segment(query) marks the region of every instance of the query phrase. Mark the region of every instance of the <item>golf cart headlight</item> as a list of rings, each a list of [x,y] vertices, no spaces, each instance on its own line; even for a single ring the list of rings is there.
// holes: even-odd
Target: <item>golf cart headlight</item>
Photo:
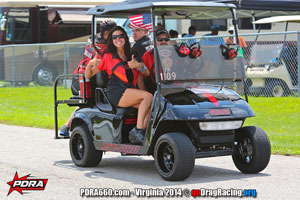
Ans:
[[[237,129],[241,127],[243,122],[242,120],[237,120],[239,121],[225,121],[207,122],[201,122],[200,121],[199,126],[201,130],[206,130],[210,131],[215,130],[230,130]]]

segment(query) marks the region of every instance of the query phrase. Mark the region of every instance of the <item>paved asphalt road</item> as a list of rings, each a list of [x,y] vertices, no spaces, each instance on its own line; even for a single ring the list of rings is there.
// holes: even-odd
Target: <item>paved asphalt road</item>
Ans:
[[[83,199],[80,195],[80,188],[101,188],[128,189],[135,192],[135,188],[149,189],[151,188],[158,193],[162,189],[166,189],[163,191],[172,191],[165,188],[194,189],[198,189],[202,188],[211,189],[215,189],[219,188],[226,189],[256,189],[257,199],[300,199],[300,157],[273,155],[268,166],[262,173],[251,175],[242,174],[237,170],[229,156],[221,157],[197,159],[193,173],[187,180],[179,182],[169,182],[162,180],[156,171],[152,157],[121,157],[119,153],[106,153],[102,161],[98,167],[92,168],[81,168],[77,167],[73,164],[69,153],[68,140],[54,140],[54,130],[21,127],[4,125],[0,125],[0,136],[1,140],[0,153],[0,199]],[[24,191],[23,195],[16,191],[7,196],[10,186],[6,183],[13,180],[16,170],[20,178],[31,173],[31,179],[38,179],[47,178],[48,182],[44,191]],[[139,198],[132,194],[131,199],[148,199],[147,197]],[[218,199],[231,199],[229,198],[219,197]],[[110,197],[105,199],[115,199],[115,197]],[[179,199],[186,199],[186,197],[180,197]],[[161,199],[173,199],[171,198],[158,198]],[[151,190],[144,190],[145,193]],[[101,199],[99,197],[91,199]],[[202,197],[198,199],[208,199]]]

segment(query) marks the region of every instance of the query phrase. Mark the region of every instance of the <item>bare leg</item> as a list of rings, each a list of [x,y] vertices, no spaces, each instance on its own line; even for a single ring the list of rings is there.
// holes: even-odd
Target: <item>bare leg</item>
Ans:
[[[64,124],[66,127],[70,127],[71,125],[72,120],[74,112],[80,108],[78,107],[77,107],[70,116],[66,123]]]
[[[147,128],[149,119],[150,119],[151,111],[151,109],[149,109],[144,120],[144,124],[145,130]],[[139,105],[133,105],[135,106],[131,106],[137,109],[139,109]]]
[[[153,98],[152,94],[146,91],[137,89],[129,88],[127,89],[126,89],[118,104],[119,107],[129,107],[138,106],[138,111],[137,126],[135,126],[139,129],[145,129],[144,122],[146,118],[148,112],[151,106],[151,105]]]
[[[147,114],[146,115],[144,122],[144,126],[146,130],[150,117],[151,111],[151,109],[149,109]]]

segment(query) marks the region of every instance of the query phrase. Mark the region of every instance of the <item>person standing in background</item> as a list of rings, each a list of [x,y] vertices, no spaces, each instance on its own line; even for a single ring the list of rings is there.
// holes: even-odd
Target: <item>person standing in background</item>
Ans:
[[[200,44],[201,45],[212,46],[225,45],[224,39],[220,37],[215,37],[217,38],[209,38],[201,39]],[[206,34],[203,36],[217,36],[219,32],[219,26],[217,25],[212,25],[211,28],[211,33]]]
[[[170,37],[173,38],[178,38],[178,32],[176,30],[172,30],[172,28],[169,32]]]
[[[195,26],[190,26],[188,30],[188,34],[184,35],[183,38],[190,37],[195,37],[197,31]],[[187,43],[188,45],[192,45],[197,42],[196,41],[195,39],[189,39],[188,41],[187,39]]]
[[[173,38],[178,38],[178,32],[176,30],[172,30],[172,28],[169,32],[170,37]],[[176,45],[177,44],[176,41],[170,41],[170,43],[168,44],[172,45]]]
[[[226,37],[225,39],[225,43],[228,45],[236,45],[236,38],[234,32],[234,28],[233,26],[229,27],[228,32],[232,35],[234,35],[230,37]],[[246,42],[245,42],[243,37],[239,36],[238,37],[240,47],[247,47],[247,46]]]

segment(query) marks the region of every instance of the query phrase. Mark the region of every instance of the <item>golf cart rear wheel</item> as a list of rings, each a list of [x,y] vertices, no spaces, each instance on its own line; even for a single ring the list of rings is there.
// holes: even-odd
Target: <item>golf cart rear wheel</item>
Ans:
[[[155,166],[160,176],[164,179],[170,181],[176,181],[183,180],[190,176],[194,168],[195,158],[195,149],[189,138],[185,135],[181,133],[168,133],[159,137],[159,138],[155,146],[154,154],[155,160]]]
[[[90,133],[86,127],[82,125],[77,127],[72,131],[72,136],[71,134],[69,145],[70,149],[70,153],[73,161],[77,166],[82,167],[93,167],[98,165],[102,158],[102,156],[103,152],[95,149],[94,144],[93,146],[93,141],[92,137]]]
[[[240,129],[236,132],[236,140],[238,143],[236,146],[235,151],[232,157],[235,165],[241,172],[246,173],[257,173],[265,169],[269,163],[271,152],[271,148],[270,143],[268,137],[265,132],[261,129],[257,127],[253,126],[247,126],[249,127],[244,127]]]

